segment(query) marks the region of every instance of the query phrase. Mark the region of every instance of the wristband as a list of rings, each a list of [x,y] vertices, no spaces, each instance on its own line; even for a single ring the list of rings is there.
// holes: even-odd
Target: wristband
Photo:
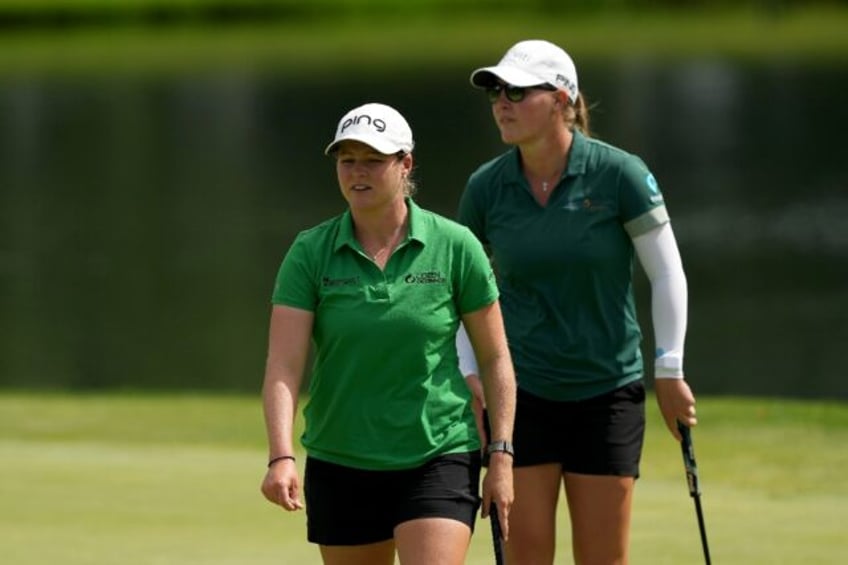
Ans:
[[[486,454],[491,455],[492,453],[501,452],[514,457],[514,449],[512,443],[504,440],[500,440],[498,441],[494,441],[489,443],[486,449]]]
[[[283,455],[271,459],[267,465],[269,469],[273,464],[282,460],[291,460],[292,462],[296,462],[296,460],[294,456],[290,455]]]

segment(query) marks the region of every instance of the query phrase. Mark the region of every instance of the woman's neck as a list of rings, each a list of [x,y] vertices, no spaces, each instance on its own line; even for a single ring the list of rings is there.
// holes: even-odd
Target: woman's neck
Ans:
[[[532,143],[521,145],[520,149],[523,171],[531,182],[548,183],[556,183],[559,179],[566,167],[573,137],[573,133],[565,127],[552,136],[541,138]]]
[[[352,210],[355,236],[365,253],[381,266],[385,264],[392,253],[407,235],[409,212],[405,201],[402,200],[387,208],[372,210]]]

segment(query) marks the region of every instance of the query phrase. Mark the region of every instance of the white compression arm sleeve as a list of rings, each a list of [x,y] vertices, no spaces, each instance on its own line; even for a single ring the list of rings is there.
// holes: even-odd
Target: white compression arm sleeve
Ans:
[[[479,371],[472,345],[463,324],[460,322],[456,337],[456,347],[459,359],[459,368],[464,377],[471,375],[479,375]]]
[[[683,355],[687,321],[687,309],[688,297],[687,282],[678,248],[670,223],[666,223],[632,239],[635,250],[651,284],[651,309],[656,349],[655,358],[655,378],[683,378]]]

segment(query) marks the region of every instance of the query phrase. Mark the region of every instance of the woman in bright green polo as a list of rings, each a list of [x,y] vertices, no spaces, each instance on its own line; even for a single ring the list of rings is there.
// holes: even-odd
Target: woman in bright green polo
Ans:
[[[645,422],[641,334],[634,307],[632,269],[636,256],[647,274],[652,288],[652,317],[655,340],[654,387],[662,414],[671,433],[680,440],[676,422],[695,426],[694,396],[683,377],[683,349],[686,326],[686,278],[659,186],[641,158],[588,136],[588,108],[578,88],[577,73],[569,54],[548,41],[528,40],[513,45],[497,65],[478,69],[470,76],[473,86],[486,90],[496,125],[510,150],[482,165],[471,175],[461,199],[459,217],[491,251],[498,278],[504,321],[518,382],[515,430],[515,497],[506,552],[510,563],[553,563],[556,544],[556,509],[563,486],[570,515],[574,561],[578,564],[627,564],[632,496],[639,469]]]
[[[261,487],[266,499],[290,511],[302,508],[292,434],[299,392],[311,341],[315,347],[302,441],[307,453],[304,477],[308,540],[319,545],[324,564],[393,564],[397,555],[402,564],[464,563],[479,504],[480,444],[468,389],[459,370],[454,336],[461,320],[476,346],[492,427],[491,461],[482,486],[483,516],[494,501],[505,525],[512,500],[511,446],[515,388],[514,377],[501,317],[494,275],[482,246],[466,227],[422,209],[412,199],[413,135],[404,117],[384,104],[367,104],[349,111],[339,122],[335,137],[325,152],[335,157],[339,188],[349,207],[346,212],[299,234],[283,260],[275,283],[263,397],[269,448],[269,468]]]

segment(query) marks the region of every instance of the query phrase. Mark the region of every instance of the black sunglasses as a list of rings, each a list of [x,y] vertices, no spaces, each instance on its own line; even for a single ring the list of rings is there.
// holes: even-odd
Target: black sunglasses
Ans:
[[[486,93],[490,103],[494,104],[500,97],[500,93],[503,91],[510,102],[520,102],[525,98],[528,90],[535,90],[556,91],[557,89],[551,85],[543,84],[527,87],[522,87],[506,84],[495,84],[485,88]]]

